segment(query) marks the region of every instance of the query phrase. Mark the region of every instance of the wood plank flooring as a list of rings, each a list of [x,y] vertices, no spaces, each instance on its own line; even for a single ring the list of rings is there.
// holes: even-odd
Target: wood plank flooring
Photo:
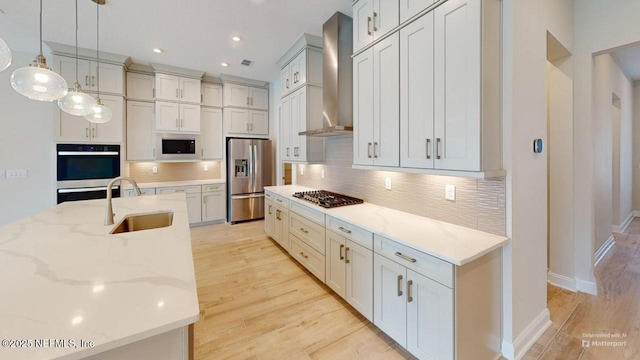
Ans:
[[[262,220],[233,226],[225,224],[194,228],[191,232],[201,314],[194,328],[195,359],[414,359],[411,355],[354,310],[347,303],[314,277],[264,234]],[[635,219],[624,234],[615,234],[616,244],[596,268],[598,283],[598,296],[570,292],[553,286],[548,286],[548,304],[553,324],[524,356],[524,360],[544,359],[581,360],[625,360],[640,359],[640,219]],[[601,339],[612,341],[626,341],[623,347],[599,346],[582,347],[585,333],[627,334],[624,339]]]
[[[200,319],[194,326],[195,359],[410,359],[414,358],[307,271],[263,233],[263,221],[256,221],[232,226],[225,224],[194,228],[191,233],[200,307]]]

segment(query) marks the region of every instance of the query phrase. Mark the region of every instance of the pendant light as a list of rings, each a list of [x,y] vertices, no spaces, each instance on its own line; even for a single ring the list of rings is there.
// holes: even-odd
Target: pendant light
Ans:
[[[10,49],[7,43],[1,38],[0,39],[0,72],[4,71],[5,70],[11,65],[12,59],[12,54]]]
[[[16,69],[11,75],[10,82],[13,89],[22,95],[34,100],[51,102],[67,95],[68,91],[68,86],[64,78],[47,67],[46,60],[42,52],[42,0],[40,0],[40,51],[33,64]]]
[[[69,114],[79,116],[83,116],[87,115],[93,111],[93,108],[96,104],[96,100],[92,97],[82,91],[80,84],[78,81],[78,0],[75,1],[76,19],[76,80],[73,91],[69,91],[66,96],[58,100],[58,105],[60,109]]]
[[[97,73],[97,97],[96,104],[93,108],[92,112],[84,117],[87,121],[94,123],[105,123],[111,120],[112,115],[112,111],[107,107],[103,105],[100,96],[100,76],[99,39],[99,14],[100,2],[96,2],[96,19],[97,38],[96,45]]]

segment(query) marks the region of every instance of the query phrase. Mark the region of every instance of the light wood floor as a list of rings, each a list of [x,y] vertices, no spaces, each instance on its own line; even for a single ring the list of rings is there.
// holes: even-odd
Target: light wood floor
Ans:
[[[230,226],[226,224],[195,228],[191,232],[201,313],[200,320],[194,326],[195,359],[415,359],[354,310],[338,296],[299,265],[271,240],[264,235],[262,221]],[[548,304],[553,324],[525,355],[524,360],[545,359],[618,360],[640,359],[640,220],[635,220],[624,234],[615,234],[616,244],[596,268],[598,283],[598,296],[574,293],[552,286],[548,287]],[[625,346],[615,347],[581,347],[585,333],[626,333]]]
[[[301,266],[264,234],[262,220],[233,226],[225,224],[196,228],[191,230],[196,275],[201,314],[200,319],[194,326],[195,359],[415,359],[374,326]]]

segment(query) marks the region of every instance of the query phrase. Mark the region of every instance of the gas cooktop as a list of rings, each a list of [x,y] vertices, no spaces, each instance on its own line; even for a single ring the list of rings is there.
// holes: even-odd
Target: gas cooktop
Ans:
[[[358,204],[362,204],[364,201],[360,199],[323,190],[314,190],[316,191],[297,192],[293,194],[294,197],[306,200],[314,203],[322,207],[326,208],[330,208],[342,206]]]

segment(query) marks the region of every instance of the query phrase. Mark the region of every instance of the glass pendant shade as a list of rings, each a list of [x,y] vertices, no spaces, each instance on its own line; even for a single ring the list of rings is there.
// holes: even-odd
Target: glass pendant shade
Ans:
[[[10,49],[6,42],[1,38],[0,39],[0,72],[4,71],[5,70],[11,65],[12,59],[12,54]]]
[[[47,67],[45,58],[41,55],[38,55],[33,65],[19,68],[12,73],[10,80],[11,85],[13,89],[22,95],[34,100],[51,102],[67,95],[68,91],[68,86],[64,78]]]
[[[103,105],[101,100],[98,97],[96,104],[93,108],[91,113],[83,117],[87,120],[92,123],[105,123],[111,120],[112,115],[112,111],[107,107]]]
[[[93,110],[96,105],[96,100],[91,96],[83,92],[80,87],[80,84],[76,82],[75,86],[73,91],[69,91],[67,95],[62,98],[58,99],[58,105],[60,109],[67,113],[71,115],[80,116],[85,116],[90,114]]]

